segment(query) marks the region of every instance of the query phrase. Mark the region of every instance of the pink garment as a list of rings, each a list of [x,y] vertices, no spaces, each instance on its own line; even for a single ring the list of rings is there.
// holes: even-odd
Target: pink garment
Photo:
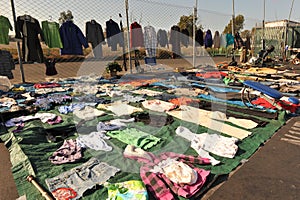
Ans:
[[[54,164],[62,164],[72,162],[74,162],[82,158],[81,149],[81,147],[77,145],[76,140],[71,139],[69,140],[65,140],[63,144],[59,149],[55,151],[51,157],[49,157],[49,160]]]
[[[62,122],[63,121],[61,117],[62,116],[58,116],[53,120],[48,120],[47,123],[51,125],[57,124]]]

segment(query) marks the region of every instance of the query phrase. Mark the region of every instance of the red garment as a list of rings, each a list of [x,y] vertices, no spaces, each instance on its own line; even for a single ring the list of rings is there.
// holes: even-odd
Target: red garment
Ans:
[[[186,105],[197,104],[197,105],[199,104],[199,100],[195,100],[190,98],[184,97],[179,97],[181,98],[177,98],[171,99],[168,101],[178,106],[182,105]]]
[[[277,104],[283,108],[285,110],[287,110],[293,113],[295,113],[299,107],[300,105],[293,104],[290,102],[282,100],[283,101],[278,102]],[[277,108],[269,103],[269,102],[262,98],[259,98],[251,102],[252,104],[257,105],[263,106],[263,107],[272,109],[276,109]]]
[[[198,77],[209,78],[221,78],[221,73],[218,71],[214,72],[210,72],[200,73],[196,73],[197,78]]]
[[[38,89],[43,88],[48,88],[61,87],[61,85],[57,83],[36,83],[35,85],[34,83],[34,88]]]
[[[144,47],[144,40],[143,33],[141,25],[136,22],[135,22],[130,25],[130,46],[131,48],[138,47]]]

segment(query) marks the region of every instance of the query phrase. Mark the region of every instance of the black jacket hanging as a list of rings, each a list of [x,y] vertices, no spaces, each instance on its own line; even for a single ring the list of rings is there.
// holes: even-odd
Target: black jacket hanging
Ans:
[[[123,44],[123,39],[121,31],[118,24],[114,21],[111,19],[108,21],[106,21],[106,35],[108,46],[111,47],[112,52],[117,50],[117,45],[118,43],[121,47]]]
[[[203,46],[204,44],[204,40],[203,31],[200,29],[199,28],[196,32],[195,41],[196,39],[196,46]]]
[[[20,16],[17,18],[16,29],[16,38],[18,39],[22,39],[22,57],[25,62],[36,62],[43,63],[44,59],[43,53],[40,42],[39,35],[40,35],[41,40],[44,41],[44,36],[43,34],[38,20],[28,15],[23,15],[25,16]]]
[[[101,25],[94,20],[90,20],[92,21],[86,22],[86,37],[89,43],[93,44],[92,45],[94,56],[94,57],[99,58],[101,58],[103,53],[102,52],[102,45],[101,43],[105,40],[103,30]]]

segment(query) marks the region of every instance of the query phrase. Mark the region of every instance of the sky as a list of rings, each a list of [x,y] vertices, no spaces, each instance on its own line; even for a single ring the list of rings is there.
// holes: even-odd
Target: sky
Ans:
[[[58,19],[61,12],[69,10],[73,11],[74,21],[81,29],[84,33],[85,29],[85,22],[94,19],[105,28],[105,22],[111,18],[119,23],[121,19],[125,27],[126,24],[124,0],[14,0],[16,16],[28,14],[34,17],[40,21],[51,20],[58,22]],[[129,0],[129,22],[138,21],[142,26],[153,25],[154,27],[169,30],[171,26],[177,23],[182,15],[188,15],[192,14],[196,0]],[[234,10],[235,15],[242,14],[245,18],[244,29],[250,29],[258,23],[261,23],[264,17],[264,1],[265,3],[265,17],[266,21],[270,21],[288,19],[289,14],[293,0],[234,0]],[[201,24],[206,29],[222,31],[232,17],[233,11],[232,7],[233,0],[197,0],[197,7],[198,25]],[[0,0],[0,15],[7,16],[12,24],[13,22],[10,0]],[[295,0],[290,20],[296,21],[300,21],[300,16],[295,8],[300,8],[300,0]],[[117,14],[121,12],[122,18]]]

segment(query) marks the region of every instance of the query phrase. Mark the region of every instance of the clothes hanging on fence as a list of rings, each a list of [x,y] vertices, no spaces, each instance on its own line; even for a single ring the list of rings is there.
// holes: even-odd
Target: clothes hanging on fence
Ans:
[[[220,47],[222,48],[226,48],[227,47],[226,34],[221,34],[220,37]]]
[[[0,44],[9,44],[9,38],[8,33],[9,35],[9,30],[13,30],[12,26],[8,18],[4,16],[0,15]]]
[[[89,47],[86,39],[79,27],[71,21],[67,21],[63,23],[59,29],[60,34],[63,45],[63,48],[61,48],[61,55],[83,55],[83,50],[82,46],[84,46],[84,48],[88,48]]]
[[[211,31],[209,28],[206,32],[204,42],[205,48],[211,48],[213,44],[213,41]]]
[[[86,35],[87,41],[91,43],[92,45],[94,57],[98,58],[102,58],[103,54],[102,49],[102,42],[105,40],[103,30],[101,25],[94,20],[90,20],[92,21],[86,22]]]
[[[146,51],[147,56],[151,57],[155,57],[156,55],[157,39],[157,35],[154,27],[149,25],[145,27],[144,28],[144,40]]]
[[[200,29],[199,28],[196,32],[195,41],[196,39],[196,46],[203,46],[204,42],[204,34],[202,30]]]
[[[140,47],[144,47],[144,38],[142,28],[142,26],[136,22],[133,22],[130,26],[130,47],[133,48]]]
[[[168,49],[169,48],[168,43],[168,38],[166,30],[159,29],[157,33],[157,40],[158,44],[162,47],[166,47],[166,45]]]
[[[181,32],[181,43],[186,47],[188,47],[189,43],[189,31],[185,28],[186,29],[182,29]]]
[[[214,37],[213,40],[213,44],[214,48],[220,48],[220,45],[221,41],[219,31],[215,31]]]
[[[234,44],[234,38],[232,34],[226,34],[226,47],[227,47]]]
[[[22,15],[24,16],[20,16],[17,18],[16,29],[16,34],[15,38],[20,39],[22,39],[22,57],[25,62],[36,62],[43,63],[44,59],[43,53],[40,42],[39,35],[40,35],[42,41],[45,41],[43,33],[38,20],[34,18],[29,15]]]
[[[45,44],[50,48],[61,48],[63,47],[61,39],[59,32],[59,24],[56,22],[46,21],[42,21],[42,29],[45,39]]]
[[[181,55],[180,40],[181,40],[180,35],[180,30],[179,26],[175,25],[171,27],[169,42],[172,46],[173,58],[175,58],[180,55]]]
[[[112,52],[117,50],[117,44],[119,44],[119,46],[122,46],[124,41],[122,36],[121,31],[118,24],[114,21],[111,19],[108,21],[106,21],[106,35],[108,46],[111,47]]]
[[[7,76],[9,79],[13,79],[14,78],[13,74],[11,70],[15,69],[15,66],[13,58],[10,52],[5,50],[0,50],[0,75],[3,76]]]

